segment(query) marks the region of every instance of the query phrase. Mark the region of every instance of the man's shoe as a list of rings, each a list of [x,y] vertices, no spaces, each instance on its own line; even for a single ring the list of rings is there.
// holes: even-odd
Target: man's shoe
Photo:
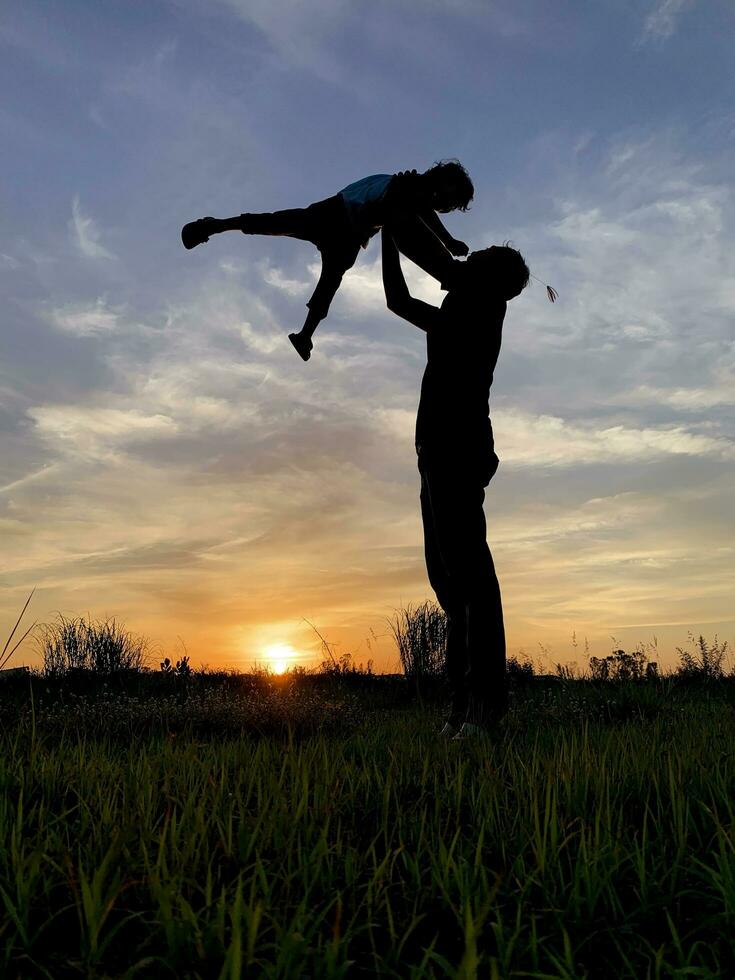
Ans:
[[[214,233],[214,223],[216,219],[210,216],[198,219],[183,226],[181,233],[182,242],[185,248],[190,249],[209,240],[209,235]]]
[[[465,722],[459,732],[453,736],[452,741],[461,741],[468,740],[477,741],[489,737],[490,733],[485,727],[471,722]]]
[[[458,729],[453,726],[450,722],[446,722],[441,730],[438,734],[438,738],[446,740],[450,739],[458,733]]]

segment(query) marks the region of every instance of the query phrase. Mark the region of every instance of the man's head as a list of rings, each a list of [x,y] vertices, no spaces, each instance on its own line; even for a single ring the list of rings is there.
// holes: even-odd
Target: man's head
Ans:
[[[431,205],[434,210],[443,213],[459,209],[466,212],[474,194],[474,188],[471,180],[466,170],[458,160],[445,160],[436,163],[422,175],[427,187]]]
[[[482,291],[499,296],[506,301],[518,296],[528,284],[530,277],[530,271],[521,253],[511,246],[508,241],[501,246],[496,245],[488,248],[472,252],[461,266],[463,270],[461,282],[462,287]]]

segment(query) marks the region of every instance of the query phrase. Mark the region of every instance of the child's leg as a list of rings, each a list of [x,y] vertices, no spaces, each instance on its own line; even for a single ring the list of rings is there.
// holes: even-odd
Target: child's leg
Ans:
[[[353,266],[360,248],[359,243],[351,243],[347,245],[337,243],[322,247],[322,268],[319,280],[312,296],[307,303],[309,312],[300,332],[296,334],[290,334],[289,338],[303,359],[308,360],[313,346],[312,337],[318,325],[327,315],[331,302],[341,283],[344,273]]]
[[[310,309],[301,330],[297,333],[291,333],[287,336],[303,360],[307,361],[310,357],[313,346],[312,337],[316,328],[323,317]]]
[[[315,290],[307,304],[309,312],[300,332],[289,334],[289,338],[304,361],[308,360],[313,346],[312,337],[320,321],[326,317],[332,300],[341,283],[344,272],[354,264],[361,244],[354,240],[344,208],[344,203],[338,195],[302,209],[290,209],[269,213],[247,213],[223,219],[207,217],[183,227],[182,239],[187,249],[207,240],[209,235],[227,231],[239,231],[243,233],[292,237],[312,242],[321,251],[322,261],[321,274]]]
[[[310,241],[316,245],[313,213],[309,214],[306,209],[292,209],[272,213],[254,214],[246,214],[220,219],[208,216],[186,224],[182,229],[181,235],[184,246],[189,250],[207,241],[212,235],[228,231],[238,231],[248,234],[256,234],[286,236]]]
[[[289,338],[304,362],[309,359],[313,345],[312,337],[318,325],[327,315],[330,304],[341,282],[344,270],[338,265],[329,262],[327,258],[323,255],[321,275],[311,299],[307,302],[308,314],[300,332],[289,334]]]
[[[253,234],[291,237],[314,242],[317,229],[311,212],[307,209],[298,208],[282,210],[270,213],[244,213],[240,215],[238,229],[245,234]]]
[[[429,227],[417,215],[390,223],[390,230],[399,251],[442,284],[449,284],[457,264],[449,251]]]
[[[225,219],[209,219],[212,223],[212,234],[227,231],[239,231],[245,234],[254,234],[291,237],[313,241],[315,228],[306,213],[306,209],[288,209],[269,213],[245,213]]]

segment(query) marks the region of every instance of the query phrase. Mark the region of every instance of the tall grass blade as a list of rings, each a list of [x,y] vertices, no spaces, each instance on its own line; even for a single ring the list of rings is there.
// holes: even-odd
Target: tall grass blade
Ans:
[[[29,628],[21,639],[6,656],[6,652],[21,621],[35,591],[35,586],[25,603],[21,612],[4,646],[0,659],[0,670],[2,668],[26,637],[35,624],[35,623]]]

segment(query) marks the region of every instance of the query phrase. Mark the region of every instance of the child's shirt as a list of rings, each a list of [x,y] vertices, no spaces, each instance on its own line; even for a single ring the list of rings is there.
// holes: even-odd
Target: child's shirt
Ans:
[[[411,205],[412,189],[415,185],[415,174],[375,174],[361,179],[342,189],[339,193],[344,201],[350,222],[364,249],[368,245],[369,240],[382,226],[386,218],[386,206],[397,209],[398,205],[402,204],[409,210],[413,209]]]
[[[366,177],[347,186],[339,192],[344,201],[350,222],[364,249],[367,245],[369,240],[380,228],[382,224],[381,204],[393,174],[377,174]]]

